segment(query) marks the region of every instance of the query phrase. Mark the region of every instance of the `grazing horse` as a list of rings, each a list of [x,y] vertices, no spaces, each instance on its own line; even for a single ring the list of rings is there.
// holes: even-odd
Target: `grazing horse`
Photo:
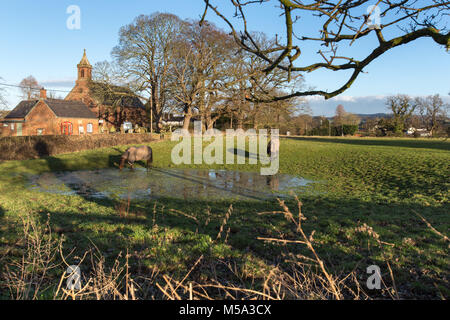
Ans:
[[[269,157],[272,157],[272,153],[277,154],[278,154],[279,150],[279,140],[276,140],[270,139],[268,144],[267,147],[267,153]]]
[[[147,162],[147,171],[148,169],[150,164],[151,164],[153,160],[152,149],[148,146],[133,147],[135,146],[129,148],[125,151],[121,157],[119,168],[121,171],[125,164],[126,160],[130,166],[130,167],[132,171],[134,162],[142,160],[146,160]]]

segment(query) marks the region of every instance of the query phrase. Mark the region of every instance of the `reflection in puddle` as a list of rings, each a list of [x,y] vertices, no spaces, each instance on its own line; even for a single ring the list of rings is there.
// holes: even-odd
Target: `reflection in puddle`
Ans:
[[[133,171],[125,170],[121,172],[115,168],[86,171],[62,172],[52,172],[30,177],[30,188],[40,191],[68,195],[76,194],[87,197],[100,198],[108,198],[117,197],[121,198],[144,199],[163,197],[169,197],[187,199],[222,200],[223,199],[248,199],[261,200],[276,196],[286,196],[290,190],[298,191],[299,187],[307,186],[314,181],[284,174],[278,174],[274,176],[263,176],[256,172],[246,172],[219,170],[181,169],[164,169],[154,168],[147,172],[142,168],[138,168]]]

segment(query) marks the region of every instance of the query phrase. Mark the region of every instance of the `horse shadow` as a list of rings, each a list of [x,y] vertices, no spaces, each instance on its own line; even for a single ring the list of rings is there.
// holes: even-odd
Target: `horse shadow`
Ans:
[[[253,153],[248,152],[250,151],[239,149],[235,147],[236,148],[229,148],[227,151],[234,154],[236,156],[242,156],[246,158],[247,159],[254,159],[258,160],[260,155]]]

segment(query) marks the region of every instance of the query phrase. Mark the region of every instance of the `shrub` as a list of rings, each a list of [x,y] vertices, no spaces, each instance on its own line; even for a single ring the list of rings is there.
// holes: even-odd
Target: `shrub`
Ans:
[[[0,138],[0,160],[20,160],[37,158],[59,154],[112,146],[143,143],[157,140],[149,134],[118,134],[110,135],[98,134],[96,135],[66,136],[62,135],[48,136],[33,136],[11,137],[4,137]]]

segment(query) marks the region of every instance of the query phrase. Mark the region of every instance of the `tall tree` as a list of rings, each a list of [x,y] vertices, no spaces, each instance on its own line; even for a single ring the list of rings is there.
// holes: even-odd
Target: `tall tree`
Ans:
[[[154,121],[156,122],[158,130],[162,128],[162,118],[163,114],[167,109],[168,103],[171,98],[169,94],[170,85],[169,83],[174,54],[181,30],[184,28],[184,22],[174,15],[165,13],[157,13],[150,15],[139,15],[132,23],[121,28],[119,34],[119,44],[113,49],[112,54],[116,61],[121,67],[125,75],[133,85],[135,91],[140,93],[148,98],[146,105],[151,112]]]
[[[393,123],[393,129],[396,134],[402,132],[405,126],[406,122],[412,115],[416,107],[416,105],[413,101],[410,96],[402,94],[397,94],[399,95],[391,96],[387,97],[386,104],[388,106],[388,110],[392,111],[393,117],[392,121]]]
[[[22,93],[22,98],[28,100],[35,99],[39,98],[39,92],[40,86],[37,80],[31,75],[22,80],[19,85]]]
[[[345,120],[346,112],[343,105],[341,104],[339,104],[336,108],[335,115],[333,119],[334,126],[342,128],[341,129],[341,136],[344,136],[344,132],[343,127]]]
[[[1,87],[0,88],[0,110],[2,110],[6,108],[7,108],[7,101],[5,97],[4,98],[5,93],[5,89]],[[3,78],[0,77],[0,81],[3,81]]]
[[[208,129],[212,127],[213,124],[222,113],[223,105],[221,90],[224,86],[227,79],[227,70],[230,66],[230,58],[234,44],[231,38],[225,33],[210,23],[200,26],[198,21],[186,21],[175,50],[173,69],[173,78],[171,92],[176,101],[178,102],[184,115],[184,128],[187,129],[191,118],[195,112],[200,114]]]
[[[415,101],[420,115],[423,121],[432,136],[434,134],[440,120],[446,119],[447,110],[449,107],[449,105],[443,102],[442,98],[437,94],[435,95],[431,95],[425,98],[418,97]]]

